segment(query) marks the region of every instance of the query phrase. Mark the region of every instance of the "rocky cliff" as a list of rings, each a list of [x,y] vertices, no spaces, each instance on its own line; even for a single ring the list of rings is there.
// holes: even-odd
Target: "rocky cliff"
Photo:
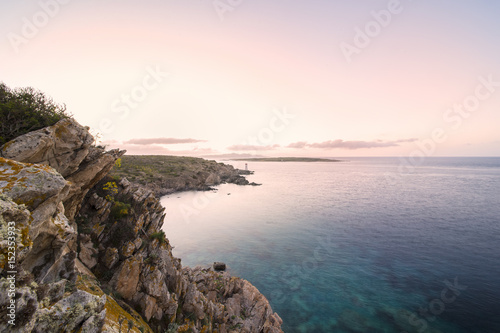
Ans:
[[[23,332],[281,332],[281,319],[274,313],[265,297],[247,281],[208,269],[182,267],[180,259],[173,257],[169,242],[161,230],[165,210],[152,192],[123,178],[119,180],[107,177],[115,162],[124,153],[116,150],[107,152],[92,145],[93,139],[88,130],[71,119],[66,119],[53,126],[18,137],[0,148],[0,316],[14,321],[0,321],[0,331]],[[17,310],[12,313],[8,306],[14,302]]]

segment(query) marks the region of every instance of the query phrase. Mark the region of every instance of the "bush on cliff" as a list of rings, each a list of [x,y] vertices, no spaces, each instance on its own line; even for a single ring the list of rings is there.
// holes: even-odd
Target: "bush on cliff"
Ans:
[[[0,145],[1,145],[23,134],[49,126],[53,125],[62,119],[72,117],[66,111],[66,106],[55,103],[51,98],[47,96],[42,92],[30,87],[13,89],[0,82]]]

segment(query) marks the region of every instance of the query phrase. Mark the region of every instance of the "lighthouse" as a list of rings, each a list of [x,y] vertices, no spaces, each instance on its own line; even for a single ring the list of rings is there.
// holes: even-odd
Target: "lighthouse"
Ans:
[[[245,170],[248,171],[248,165],[249,164],[245,163]]]

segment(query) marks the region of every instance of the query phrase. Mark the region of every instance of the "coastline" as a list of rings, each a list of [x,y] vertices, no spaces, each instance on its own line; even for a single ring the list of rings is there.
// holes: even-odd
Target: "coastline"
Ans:
[[[227,183],[239,185],[243,185],[258,186],[259,184],[249,182],[244,176],[252,174],[252,171],[237,169],[230,165],[217,162],[213,160],[206,160],[201,158],[159,155],[124,155],[121,159],[120,164],[110,172],[110,176],[117,179],[125,177],[131,182],[141,185],[155,193],[156,197],[160,197],[178,192],[191,191],[212,191],[214,186]]]
[[[63,327],[68,331],[101,332],[119,332],[125,324],[131,333],[168,331],[217,332],[252,332],[281,333],[282,320],[272,309],[267,299],[248,281],[225,273],[181,266],[181,260],[172,255],[172,248],[166,234],[161,230],[165,217],[165,208],[159,203],[157,187],[148,188],[142,184],[137,184],[117,175],[109,175],[110,170],[123,162],[125,151],[114,150],[106,152],[103,148],[92,145],[93,139],[87,129],[70,118],[43,129],[22,135],[0,147],[0,219],[2,230],[12,223],[19,229],[20,236],[14,269],[18,272],[15,286],[19,301],[16,308],[17,318],[16,326],[7,327],[8,323],[0,322],[0,330],[9,329],[13,332],[54,332]],[[193,159],[194,169],[168,190],[203,189],[222,182],[231,182],[251,185],[235,168],[211,161],[202,162],[198,159]],[[7,285],[6,243],[3,232],[0,236],[2,263],[0,269],[0,284]],[[155,171],[146,169],[141,178],[150,177]],[[8,297],[4,297],[0,307],[7,308]],[[212,170],[202,171],[206,165],[213,166]]]

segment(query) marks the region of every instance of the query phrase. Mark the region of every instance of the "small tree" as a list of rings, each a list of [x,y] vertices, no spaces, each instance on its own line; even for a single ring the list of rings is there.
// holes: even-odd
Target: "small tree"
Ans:
[[[49,126],[53,125],[62,119],[72,117],[66,111],[66,106],[54,102],[53,99],[47,96],[42,92],[30,87],[25,88],[11,89],[3,83],[0,83],[0,145],[1,145],[23,134]]]

